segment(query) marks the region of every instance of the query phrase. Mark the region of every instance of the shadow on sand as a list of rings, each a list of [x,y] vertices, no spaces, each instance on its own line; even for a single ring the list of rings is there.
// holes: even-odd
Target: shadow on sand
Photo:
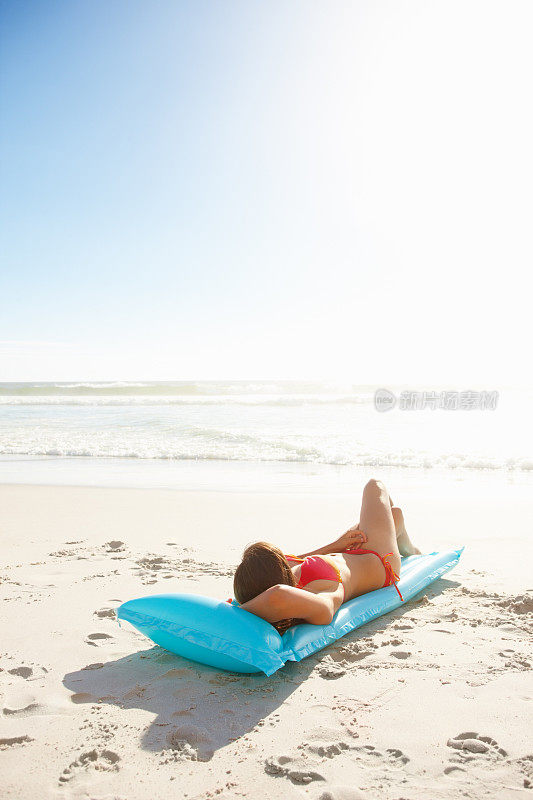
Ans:
[[[170,749],[182,752],[185,757],[208,761],[216,751],[248,733],[258,724],[276,724],[265,720],[279,708],[324,659],[338,660],[342,648],[362,637],[366,637],[385,632],[390,626],[415,609],[419,597],[390,613],[371,622],[300,662],[290,662],[269,678],[262,673],[249,675],[222,671],[177,656],[157,646],[102,664],[91,665],[65,675],[62,683],[73,693],[70,700],[77,704],[110,704],[125,709],[139,709],[149,712],[154,717],[141,736],[141,747],[151,751]],[[430,599],[459,584],[443,577],[424,592]]]
[[[262,720],[277,710],[316,666],[308,660],[299,664],[291,663],[270,677],[260,674],[249,675],[226,672],[187,660],[155,646],[119,659],[66,674],[63,680],[64,685],[75,694],[70,697],[73,703],[110,704],[126,709],[135,708],[150,712],[154,718],[142,735],[141,746],[149,751],[159,751],[168,748],[195,751],[189,754],[202,761],[210,760],[216,750],[225,746],[249,732]]]

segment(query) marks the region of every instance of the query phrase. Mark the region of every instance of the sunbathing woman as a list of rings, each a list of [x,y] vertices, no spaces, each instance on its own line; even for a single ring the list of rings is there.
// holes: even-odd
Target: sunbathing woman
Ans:
[[[258,542],[247,546],[234,577],[234,594],[241,607],[267,620],[281,633],[296,623],[329,624],[339,607],[346,601],[384,586],[396,586],[400,572],[400,554],[406,556],[421,553],[412,544],[406,531],[401,509],[394,506],[385,487],[380,481],[370,480],[364,488],[359,523],[347,531],[331,544],[298,556],[285,554],[276,546],[267,542]]]

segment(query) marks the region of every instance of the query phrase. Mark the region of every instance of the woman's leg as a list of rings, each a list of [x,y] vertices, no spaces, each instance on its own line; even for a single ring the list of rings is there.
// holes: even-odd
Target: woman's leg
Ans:
[[[406,556],[420,554],[421,552],[418,548],[414,546],[410,539],[405,527],[405,523],[403,513],[401,508],[392,505],[391,509],[394,521],[398,548],[401,555]]]
[[[419,549],[413,545],[406,530],[404,517],[402,509],[394,505],[392,498],[388,495],[389,502],[393,519],[398,550],[402,556],[408,556],[422,553]],[[355,531],[358,529],[368,534],[361,525],[359,521],[354,527]],[[381,483],[378,481],[370,481],[369,484],[377,483]],[[385,491],[387,491],[382,483],[381,485]]]
[[[398,563],[391,562],[396,572],[399,568],[400,553],[397,544],[395,526],[391,503],[386,487],[381,481],[371,479],[364,488],[361,509],[359,527],[366,534],[368,541],[362,548],[373,549],[383,556],[391,552],[393,553],[393,557]]]

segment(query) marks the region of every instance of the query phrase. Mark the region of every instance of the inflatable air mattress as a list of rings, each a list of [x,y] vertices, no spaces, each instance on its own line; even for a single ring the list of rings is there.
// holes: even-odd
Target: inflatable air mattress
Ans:
[[[300,624],[288,629],[282,637],[272,625],[259,617],[239,607],[235,600],[230,604],[226,601],[199,595],[181,593],[146,596],[123,603],[117,610],[117,619],[127,621],[156,644],[183,657],[218,668],[243,673],[262,672],[270,676],[288,661],[298,661],[318,651],[371,620],[404,605],[392,585],[348,601],[339,608],[331,623],[327,625]],[[402,558],[401,577],[398,586],[406,603],[458,563],[463,548]]]

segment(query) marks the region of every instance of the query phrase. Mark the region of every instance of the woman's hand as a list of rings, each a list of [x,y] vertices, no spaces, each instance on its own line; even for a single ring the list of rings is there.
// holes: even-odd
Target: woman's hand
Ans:
[[[347,549],[354,549],[359,547],[368,541],[368,538],[364,532],[358,529],[358,524],[349,529],[336,540],[332,543],[330,552],[342,552]]]

